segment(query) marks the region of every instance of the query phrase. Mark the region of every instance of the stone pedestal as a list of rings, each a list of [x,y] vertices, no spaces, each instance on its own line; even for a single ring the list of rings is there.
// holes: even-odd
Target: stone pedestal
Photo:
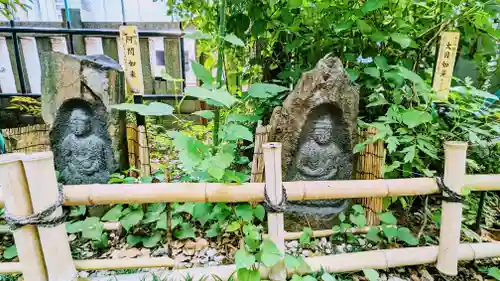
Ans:
[[[337,58],[326,56],[318,62],[314,69],[303,74],[294,90],[286,99],[282,107],[275,108],[270,121],[271,127],[270,140],[282,143],[284,176],[287,181],[351,180],[353,168],[353,158],[352,149],[356,140],[356,121],[358,113],[359,91],[353,85],[344,71],[341,61]],[[310,226],[316,229],[330,228],[338,214],[346,209],[349,205],[348,200],[317,200],[313,201],[297,201],[288,203],[285,227],[291,227],[287,231],[297,231]]]
[[[42,116],[46,124],[51,126],[51,144],[55,157],[56,170],[61,171],[68,167],[68,157],[72,157],[83,167],[75,169],[82,172],[82,178],[72,183],[68,180],[67,184],[89,183],[85,181],[96,181],[103,182],[102,175],[107,175],[118,169],[128,169],[125,111],[111,110],[110,105],[124,103],[124,75],[121,66],[109,57],[103,55],[89,56],[79,56],[53,52],[44,54],[41,59],[42,71]],[[93,151],[95,155],[85,154],[84,151],[75,153],[67,152],[71,145],[77,145]],[[95,171],[104,169],[106,171],[99,174]],[[98,164],[99,168],[93,167]]]

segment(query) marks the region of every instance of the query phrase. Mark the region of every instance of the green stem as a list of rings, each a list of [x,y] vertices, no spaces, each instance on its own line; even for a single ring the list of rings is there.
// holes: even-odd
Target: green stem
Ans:
[[[219,7],[219,18],[218,43],[218,53],[217,70],[216,85],[217,89],[221,88],[222,86],[223,58],[224,48],[225,24],[225,20],[226,0],[220,0]],[[219,134],[220,120],[220,109],[216,109],[214,119],[213,143],[215,147],[219,144],[219,137],[218,132]]]

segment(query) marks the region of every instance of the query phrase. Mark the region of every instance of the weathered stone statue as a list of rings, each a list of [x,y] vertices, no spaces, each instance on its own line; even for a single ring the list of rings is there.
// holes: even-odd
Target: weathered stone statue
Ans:
[[[271,129],[270,140],[282,143],[285,181],[310,181],[343,180],[351,179],[353,167],[353,161],[352,148],[355,142],[356,130],[356,120],[358,112],[359,94],[343,70],[342,63],[336,58],[328,56],[318,62],[316,68],[304,74],[293,91],[286,99],[283,106],[275,109],[271,118]],[[289,231],[301,231],[303,227],[311,227],[315,229],[331,228],[336,216],[350,205],[347,200],[314,200],[312,201],[300,201],[289,202],[285,218],[289,221],[285,224]]]
[[[61,171],[61,180],[66,184],[80,184],[107,183],[111,173],[118,169],[128,169],[128,162],[126,134],[125,112],[121,111],[111,110],[110,105],[117,104],[124,102],[124,75],[121,66],[109,57],[103,55],[91,56],[78,56],[52,52],[43,54],[41,61],[42,69],[42,116],[46,124],[51,126],[50,140],[55,159],[56,170]]]
[[[61,173],[61,181],[64,183],[79,184],[107,183],[114,168],[111,147],[107,145],[101,138],[92,133],[92,125],[90,113],[80,108],[75,108],[70,115],[69,124],[70,133],[65,137],[59,148],[61,155],[60,161],[64,166]]]

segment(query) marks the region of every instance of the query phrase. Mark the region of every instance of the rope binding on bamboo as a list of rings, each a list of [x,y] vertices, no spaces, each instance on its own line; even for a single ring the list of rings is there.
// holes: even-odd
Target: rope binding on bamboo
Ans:
[[[283,184],[282,187],[282,197],[281,201],[277,204],[274,204],[270,199],[267,193],[265,186],[264,187],[264,207],[268,213],[283,213],[286,209],[286,205],[288,200],[286,190],[286,189]]]
[[[32,225],[44,227],[55,227],[61,224],[65,223],[68,213],[65,209],[62,214],[59,216],[52,217],[53,213],[60,207],[62,206],[65,200],[63,190],[63,186],[60,182],[58,185],[58,197],[55,203],[50,206],[42,211],[38,213],[32,215],[26,216],[17,216],[10,213],[5,209],[4,215],[4,219],[9,226],[12,231],[26,225]]]
[[[442,177],[436,177],[435,179],[438,187],[441,193],[440,197],[442,201],[453,203],[462,203],[462,196],[445,185],[443,180]]]

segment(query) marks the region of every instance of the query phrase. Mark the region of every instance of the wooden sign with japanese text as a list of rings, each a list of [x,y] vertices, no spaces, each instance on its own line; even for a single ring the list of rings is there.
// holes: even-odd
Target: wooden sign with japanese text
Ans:
[[[437,91],[437,95],[438,99],[443,100],[447,100],[452,79],[454,66],[459,42],[460,32],[442,32],[441,37],[439,51],[437,60],[435,70],[433,81],[433,88]]]
[[[139,38],[136,26],[120,26],[120,44],[123,52],[124,62],[124,69],[127,82],[129,89],[137,89],[138,94],[144,95],[144,85],[140,52]]]

